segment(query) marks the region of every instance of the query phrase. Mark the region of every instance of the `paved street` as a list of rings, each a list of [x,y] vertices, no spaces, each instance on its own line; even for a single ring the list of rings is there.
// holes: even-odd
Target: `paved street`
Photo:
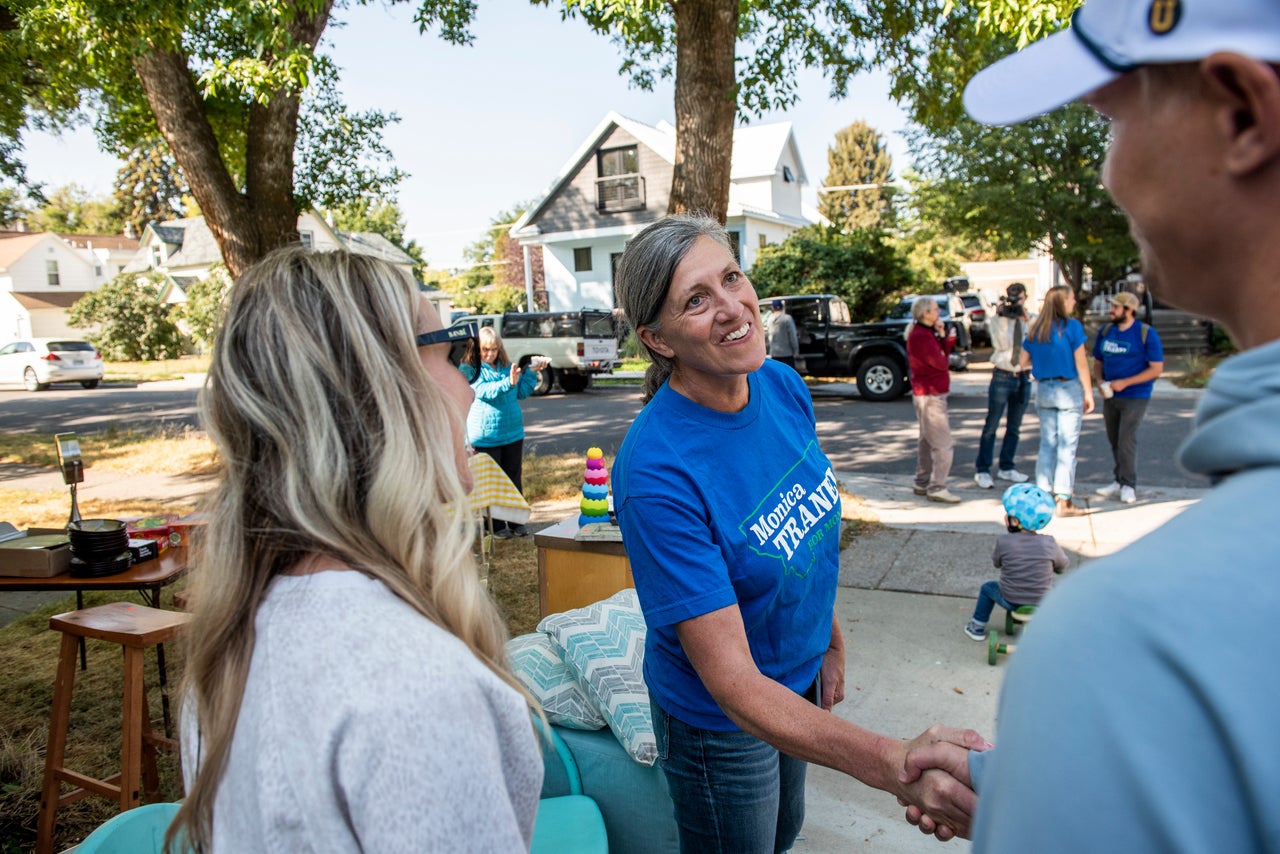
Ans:
[[[90,391],[70,387],[44,392],[0,391],[0,432],[35,431],[51,433],[67,430],[89,433],[113,427],[162,423],[178,427],[198,424],[197,390],[191,383],[167,382],[140,385],[109,385]],[[815,386],[814,403],[821,444],[838,471],[903,475],[914,472],[917,429],[910,399],[873,404],[860,400],[849,385]],[[576,395],[557,394],[524,400],[527,454],[579,453],[596,444],[612,458],[640,406],[637,386],[600,386]],[[1205,487],[1207,483],[1180,470],[1174,461],[1176,449],[1190,429],[1197,397],[1177,390],[1167,396],[1156,394],[1139,435],[1139,484],[1181,488]],[[950,408],[957,449],[953,472],[957,481],[969,481],[985,411],[986,373],[979,369],[954,376]],[[1080,446],[1078,480],[1102,483],[1111,481],[1111,459],[1100,412],[1087,416]],[[1024,419],[1018,466],[1031,474],[1038,442],[1038,422],[1032,407]]]

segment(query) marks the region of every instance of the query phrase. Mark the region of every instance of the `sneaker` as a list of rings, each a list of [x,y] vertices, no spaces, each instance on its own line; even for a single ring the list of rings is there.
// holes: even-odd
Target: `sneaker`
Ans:
[[[912,490],[915,495],[919,496],[923,496],[927,495],[927,488],[918,486],[913,486]]]
[[[1134,488],[1126,485],[1121,487],[1119,497],[1120,502],[1123,504],[1131,504],[1136,502],[1136,494]]]
[[[993,479],[989,473],[985,472],[979,472],[975,474],[974,479],[978,487],[984,489],[992,489],[994,485]]]
[[[961,503],[961,499],[944,488],[935,492],[927,493],[926,497],[928,501],[949,504],[956,504]]]
[[[980,624],[970,620],[963,629],[965,634],[972,640],[980,642],[986,640],[986,628],[985,624]]]
[[[1073,504],[1071,498],[1056,497],[1056,515],[1059,517],[1075,517],[1087,515],[1088,511],[1085,509]]]
[[[997,477],[1002,480],[1008,481],[1014,483],[1022,483],[1028,480],[1028,476],[1014,469],[998,470]]]
[[[1118,497],[1121,493],[1122,487],[1119,482],[1114,482],[1108,486],[1097,489],[1096,494],[1103,498],[1110,499]]]

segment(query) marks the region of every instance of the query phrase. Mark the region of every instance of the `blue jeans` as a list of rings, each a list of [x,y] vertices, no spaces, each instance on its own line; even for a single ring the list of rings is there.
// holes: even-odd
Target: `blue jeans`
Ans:
[[[976,623],[984,625],[989,621],[994,606],[998,604],[1007,611],[1011,613],[1017,609],[1020,605],[1007,602],[1001,594],[999,582],[995,580],[989,580],[982,585],[975,608],[972,619]]]
[[[1073,491],[1077,457],[1077,448],[1083,420],[1083,388],[1077,379],[1065,380],[1041,380],[1037,382],[1036,407],[1040,422],[1040,443],[1036,469],[1036,483],[1041,488],[1059,497],[1070,497]]]
[[[656,702],[651,702],[659,760],[672,798],[682,854],[779,854],[790,849],[803,824],[805,804],[804,792],[807,763],[788,756],[744,731],[718,732],[692,727],[665,713]]]
[[[999,455],[999,471],[1015,469],[1015,457],[1020,438],[1021,423],[1030,399],[1030,376],[1026,373],[1015,375],[1007,372],[995,370],[988,391],[988,409],[980,440],[978,454],[975,465],[976,471],[989,474],[992,466],[995,441],[1001,416],[1006,414],[1005,432]]]

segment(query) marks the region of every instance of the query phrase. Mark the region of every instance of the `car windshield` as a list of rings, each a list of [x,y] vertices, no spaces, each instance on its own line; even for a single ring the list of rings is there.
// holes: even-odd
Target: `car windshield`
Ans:
[[[91,352],[95,351],[95,347],[86,341],[52,341],[48,343],[48,350],[52,352]]]

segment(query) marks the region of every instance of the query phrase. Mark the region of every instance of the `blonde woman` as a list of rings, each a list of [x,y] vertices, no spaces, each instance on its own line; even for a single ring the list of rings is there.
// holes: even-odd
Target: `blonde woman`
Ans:
[[[183,743],[188,795],[173,826],[199,851],[515,851],[530,844],[542,770],[527,706],[503,659],[504,628],[472,565],[467,514],[453,515],[469,487],[463,420],[473,393],[449,355],[457,330],[443,330],[437,312],[405,276],[382,262],[358,255],[290,249],[271,254],[237,281],[218,337],[202,402],[204,422],[224,464],[192,576],[197,615],[188,635]]]
[[[1057,516],[1078,516],[1087,512],[1072,502],[1077,456],[1077,448],[1082,426],[1083,415],[1093,411],[1095,405],[1085,351],[1086,336],[1081,323],[1072,316],[1077,302],[1072,287],[1054,286],[1046,295],[1042,311],[1033,324],[1023,346],[1019,364],[1024,368],[1030,367],[1036,382],[1035,403],[1040,422],[1040,443],[1036,469],[1036,483],[1042,489],[1055,495]]]

